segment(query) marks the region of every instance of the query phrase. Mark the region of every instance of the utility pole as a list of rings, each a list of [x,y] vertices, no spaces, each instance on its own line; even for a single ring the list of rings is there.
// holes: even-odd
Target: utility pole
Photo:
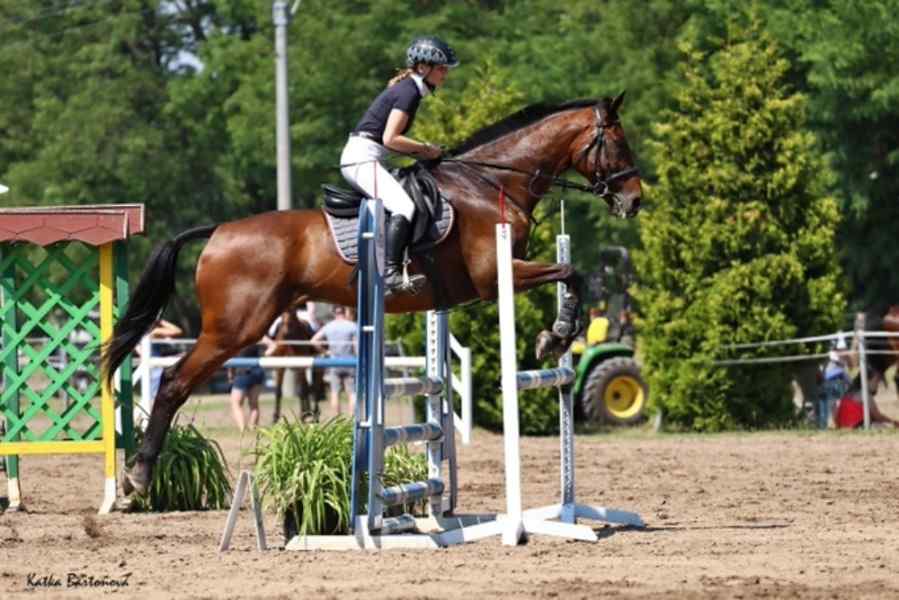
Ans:
[[[292,11],[289,11],[287,0],[274,0],[272,11],[275,30],[276,78],[276,128],[277,150],[277,210],[288,210],[292,209],[291,184],[291,158],[290,125],[288,105],[287,58],[287,29],[292,15],[297,9],[299,2],[295,3]],[[284,398],[295,397],[297,386],[293,369],[286,369],[283,381]]]
[[[291,193],[290,158],[291,154],[290,141],[290,130],[288,106],[287,65],[287,29],[290,19],[287,0],[275,0],[273,4],[273,19],[275,30],[276,78],[277,173],[277,210],[288,210],[292,208]]]

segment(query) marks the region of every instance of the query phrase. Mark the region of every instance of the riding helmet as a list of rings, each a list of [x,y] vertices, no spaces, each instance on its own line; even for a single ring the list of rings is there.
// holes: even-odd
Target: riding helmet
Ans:
[[[412,67],[418,63],[424,63],[432,65],[445,65],[451,68],[458,66],[459,62],[454,51],[446,42],[435,36],[426,36],[414,39],[409,46],[406,53],[407,66]]]

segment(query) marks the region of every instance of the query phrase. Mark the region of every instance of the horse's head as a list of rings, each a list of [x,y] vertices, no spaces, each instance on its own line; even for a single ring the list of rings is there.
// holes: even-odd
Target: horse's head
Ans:
[[[593,193],[607,201],[611,213],[620,217],[635,217],[639,210],[641,199],[641,179],[618,116],[618,112],[624,97],[623,92],[615,98],[603,98],[592,109],[592,114],[583,134],[577,137],[571,149],[571,162],[575,169],[590,181]]]

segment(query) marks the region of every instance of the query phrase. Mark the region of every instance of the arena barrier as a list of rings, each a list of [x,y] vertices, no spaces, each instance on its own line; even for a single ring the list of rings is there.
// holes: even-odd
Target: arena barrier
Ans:
[[[460,372],[458,377],[450,371],[451,387],[460,397],[460,413],[452,415],[455,428],[460,434],[463,446],[471,442],[472,425],[471,350],[462,346],[450,335],[449,340],[451,352],[460,360]],[[226,362],[221,368],[258,366],[265,369],[284,368],[302,368],[325,369],[341,367],[356,368],[356,360],[338,359],[323,357],[262,357],[260,358],[233,358]],[[140,418],[150,415],[153,400],[150,396],[150,369],[169,367],[179,360],[177,356],[159,357],[151,356],[151,344],[168,343],[175,342],[184,344],[184,340],[156,340],[151,342],[150,338],[145,336],[141,342],[141,356],[146,358],[141,358],[134,371],[134,382],[141,385]],[[427,367],[427,358],[419,356],[387,356],[384,360],[384,366],[390,369],[418,369]],[[192,343],[196,340],[186,340]]]
[[[100,376],[99,345],[111,336],[116,315],[125,310],[129,295],[127,271],[127,239],[144,231],[144,206],[132,204],[0,209],[0,323],[3,329],[0,350],[3,378],[0,406],[3,433],[0,439],[0,456],[6,456],[10,508],[21,508],[19,455],[48,454],[102,453],[105,458],[105,488],[100,513],[110,512],[116,499],[116,447],[134,452],[130,361],[125,362],[120,372],[118,397]],[[116,437],[116,399],[120,413],[119,433]]]
[[[575,498],[575,473],[573,433],[573,402],[570,390],[564,387],[573,382],[575,376],[570,352],[563,356],[556,369],[517,371],[511,226],[504,222],[496,225],[498,277],[498,301],[500,325],[506,495],[506,513],[497,515],[495,520],[445,532],[440,536],[443,546],[501,535],[504,545],[516,545],[522,542],[528,533],[541,534],[594,542],[599,540],[591,527],[576,523],[579,517],[638,527],[645,525],[637,513],[578,504]],[[527,510],[522,507],[518,391],[541,387],[559,387],[561,454],[561,503]],[[570,239],[564,232],[557,237],[557,261],[570,264]],[[565,283],[559,283],[557,289],[559,307],[566,292]]]

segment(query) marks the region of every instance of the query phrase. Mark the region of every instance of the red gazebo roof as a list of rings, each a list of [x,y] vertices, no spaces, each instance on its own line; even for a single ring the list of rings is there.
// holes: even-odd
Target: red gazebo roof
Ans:
[[[131,236],[144,233],[145,223],[145,210],[143,204],[107,204],[103,205],[90,205],[6,208],[0,209],[0,242],[25,242],[45,246],[62,241],[78,241],[94,246],[99,246],[112,242],[127,239]]]

